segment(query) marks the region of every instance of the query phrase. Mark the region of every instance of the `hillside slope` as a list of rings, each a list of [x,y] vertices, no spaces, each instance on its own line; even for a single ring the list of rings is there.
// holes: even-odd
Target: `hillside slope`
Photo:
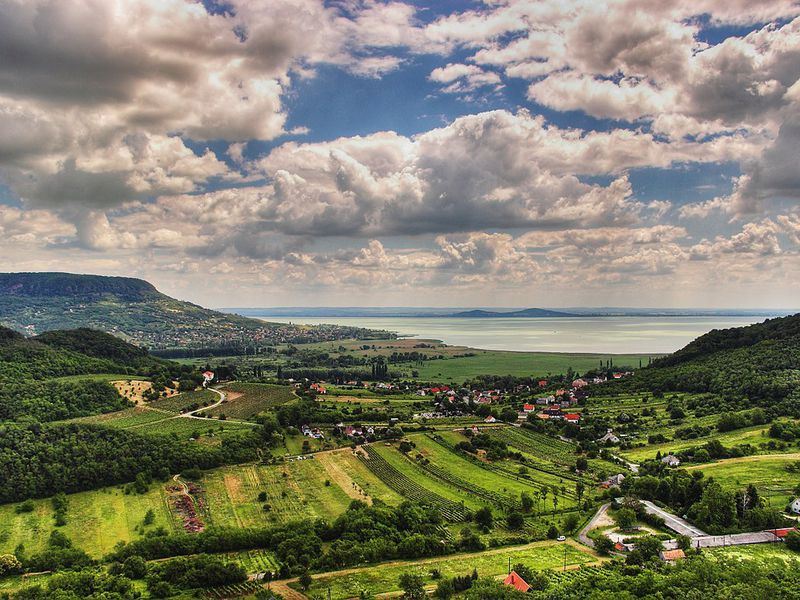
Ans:
[[[657,360],[649,367],[641,370],[633,377],[617,383],[618,389],[650,389],[657,392],[679,391],[696,392],[711,392],[720,396],[720,401],[714,406],[706,407],[708,413],[762,407],[772,416],[789,415],[800,417],[800,314],[768,320],[752,326],[710,331],[673,354]]]
[[[30,335],[52,330],[88,328],[104,331],[152,349],[179,348],[229,347],[311,342],[350,338],[367,338],[376,336],[374,331],[359,328],[328,325],[312,327],[273,323],[218,312],[164,295],[148,282],[132,278],[60,273],[0,273],[0,324]]]

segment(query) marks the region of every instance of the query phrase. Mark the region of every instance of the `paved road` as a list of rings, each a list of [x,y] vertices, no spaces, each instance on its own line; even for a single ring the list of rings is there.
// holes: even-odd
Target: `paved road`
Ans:
[[[642,503],[649,514],[654,514],[664,519],[666,527],[674,531],[679,534],[688,536],[692,538],[699,537],[708,537],[708,534],[679,517],[660,508],[649,501],[643,500]]]
[[[596,523],[602,518],[603,518],[611,504],[607,503],[601,506],[597,512],[582,530],[578,533],[578,539],[584,544],[592,548],[595,546],[593,540],[587,536],[588,532],[595,528]]]

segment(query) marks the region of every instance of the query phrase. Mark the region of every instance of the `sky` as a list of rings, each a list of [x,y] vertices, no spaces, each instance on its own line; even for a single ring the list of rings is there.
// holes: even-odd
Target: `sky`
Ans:
[[[794,0],[263,0],[0,0],[0,256],[4,271],[61,271],[142,277],[172,296],[209,306],[611,306],[741,308],[799,308],[800,291],[800,3]]]

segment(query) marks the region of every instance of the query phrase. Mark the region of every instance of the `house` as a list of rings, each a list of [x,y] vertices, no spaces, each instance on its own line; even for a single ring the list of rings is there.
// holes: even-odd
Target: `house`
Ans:
[[[675,549],[673,550],[663,550],[659,552],[659,556],[662,561],[670,563],[674,563],[678,560],[686,558],[685,552],[681,549]]]
[[[546,380],[539,380],[538,382],[538,386],[541,388],[547,387],[548,383],[548,381]]]
[[[572,388],[575,389],[579,389],[584,387],[588,385],[588,383],[584,380],[580,378],[575,380],[572,383]]]
[[[202,373],[203,379],[203,387],[207,387],[213,380],[215,376],[214,372],[207,370]]]
[[[797,531],[797,527],[789,527],[785,528],[770,529],[769,532],[776,536],[780,540],[785,540],[785,539],[789,533]]]
[[[608,429],[606,434],[604,436],[597,440],[597,442],[603,444],[607,443],[616,444],[620,442],[620,439],[614,434],[612,429]]]
[[[620,473],[611,477],[607,480],[602,482],[599,486],[605,488],[615,487],[619,487],[625,479],[625,475]]]
[[[523,406],[523,412],[528,413],[533,412],[535,409],[535,405],[527,403],[526,402]]]
[[[564,418],[567,422],[577,424],[580,420],[580,414],[574,413],[568,413],[564,415]]]
[[[490,415],[484,419],[485,424],[486,423],[494,423],[496,422],[496,418],[494,416]]]
[[[513,587],[517,590],[524,593],[530,591],[530,585],[521,577],[514,571],[510,571],[512,572],[504,579],[503,584]]]
[[[475,435],[477,435],[480,431],[477,425],[473,425],[471,428],[472,433]]]
[[[796,514],[800,514],[800,497],[799,497],[795,499],[794,499],[790,505],[790,511]]]
[[[319,394],[323,395],[327,393],[327,389],[321,384],[317,383],[310,384],[310,388]]]
[[[680,465],[681,461],[677,456],[669,454],[661,458],[661,462],[665,464],[670,467],[676,467]]]

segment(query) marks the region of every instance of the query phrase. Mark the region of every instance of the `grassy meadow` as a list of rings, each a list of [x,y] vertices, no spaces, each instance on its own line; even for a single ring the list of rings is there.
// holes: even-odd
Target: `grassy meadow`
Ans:
[[[535,569],[554,569],[565,566],[572,567],[594,563],[600,560],[591,551],[570,543],[537,542],[523,546],[502,548],[473,554],[460,554],[416,561],[399,561],[382,565],[378,568],[372,567],[345,570],[338,573],[325,574],[315,577],[307,594],[311,597],[327,597],[329,589],[331,600],[340,600],[357,597],[363,590],[371,595],[392,593],[400,591],[399,578],[402,573],[418,574],[429,587],[437,582],[431,577],[431,570],[438,569],[443,578],[471,574],[474,568],[480,576],[501,576],[507,573],[509,558],[512,565],[521,562]],[[293,582],[292,587],[299,590],[299,584]]]

